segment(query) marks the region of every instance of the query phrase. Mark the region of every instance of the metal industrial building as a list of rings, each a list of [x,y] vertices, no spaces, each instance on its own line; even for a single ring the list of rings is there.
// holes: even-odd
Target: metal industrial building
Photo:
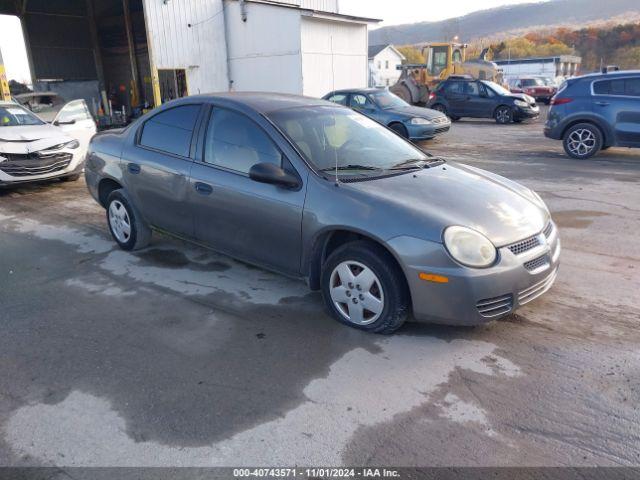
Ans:
[[[33,82],[36,88],[55,91],[64,97],[85,98],[96,113],[111,109],[135,114],[174,97],[216,91],[272,91],[319,96],[334,88],[365,87],[368,81],[367,52],[367,25],[377,20],[339,14],[337,0],[31,0],[0,0],[0,14],[18,15],[22,23]]]

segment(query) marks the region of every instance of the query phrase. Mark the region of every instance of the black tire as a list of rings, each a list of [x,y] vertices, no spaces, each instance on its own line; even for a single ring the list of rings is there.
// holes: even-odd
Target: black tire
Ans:
[[[117,189],[109,194],[106,204],[106,210],[107,224],[113,238],[118,244],[121,249],[128,251],[137,250],[145,247],[149,244],[151,237],[151,230],[142,219],[137,210],[129,199],[125,191],[121,189]],[[123,238],[116,233],[117,226],[112,226],[110,211],[113,205],[115,207],[123,208],[127,215],[130,232],[128,236]]]
[[[65,182],[71,182],[79,180],[80,176],[80,174],[74,174],[70,175],[63,177],[60,178],[60,181]]]
[[[409,135],[407,130],[405,126],[399,123],[393,123],[389,125],[389,128],[395,132],[399,135],[406,139],[409,139]]]
[[[373,333],[384,334],[390,334],[397,330],[408,318],[410,307],[409,293],[404,274],[389,253],[381,247],[372,242],[366,241],[356,241],[344,245],[335,250],[324,263],[321,274],[321,287],[323,298],[328,309],[336,320],[351,327]],[[377,319],[371,323],[363,325],[352,322],[336,306],[331,296],[332,278],[335,269],[344,262],[356,262],[370,269],[378,280],[383,300],[383,308]],[[355,296],[362,292],[354,288],[352,302],[357,303]]]
[[[494,116],[496,123],[504,125],[509,124],[513,121],[513,117],[514,117],[512,108],[506,105],[502,105],[495,109]]]
[[[548,98],[544,100],[544,104],[546,105],[550,105],[551,101],[551,100],[552,99]]]
[[[597,126],[589,123],[579,123],[569,128],[563,135],[563,146],[566,153],[571,157],[577,159],[587,159],[592,157],[602,149],[603,143],[603,134]]]
[[[455,116],[456,115],[452,115],[449,117],[452,122],[456,122],[460,120],[461,117]]]

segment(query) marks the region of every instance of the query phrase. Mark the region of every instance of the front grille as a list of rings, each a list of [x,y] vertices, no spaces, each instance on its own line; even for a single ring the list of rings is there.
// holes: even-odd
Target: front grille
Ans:
[[[489,318],[505,314],[511,311],[513,307],[513,297],[510,293],[502,296],[481,300],[477,302],[476,307],[479,313],[484,317]]]
[[[437,134],[448,132],[450,129],[450,127],[449,126],[446,126],[442,127],[438,127],[433,131]]]
[[[540,245],[540,242],[538,236],[534,236],[521,241],[508,246],[508,247],[514,255],[519,255]]]
[[[530,272],[538,270],[549,266],[548,254],[544,255],[524,263],[525,268]]]
[[[553,232],[554,228],[553,222],[550,221],[547,225],[543,231],[544,236],[547,238],[549,238]]]
[[[17,177],[40,175],[58,172],[63,170],[68,167],[72,159],[72,154],[68,153],[57,153],[48,155],[29,154],[25,155],[7,154],[2,154],[7,160],[0,163],[0,170],[9,175]]]
[[[519,292],[518,297],[518,302],[521,306],[533,300],[543,294],[550,289],[554,282],[557,276],[557,268],[551,274],[541,281],[528,288],[523,290]]]

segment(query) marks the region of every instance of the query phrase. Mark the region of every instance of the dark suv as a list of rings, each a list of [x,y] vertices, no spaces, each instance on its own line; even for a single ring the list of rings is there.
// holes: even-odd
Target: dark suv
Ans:
[[[454,121],[462,117],[487,118],[494,118],[498,124],[518,123],[529,118],[535,118],[539,116],[539,108],[536,104],[535,99],[525,94],[512,93],[496,83],[484,80],[476,80],[470,77],[452,76],[440,83],[429,96],[428,107],[445,113]]]
[[[552,100],[543,134],[550,138],[563,141],[564,149],[569,156],[579,159],[585,159],[593,156],[600,150],[613,146],[640,147],[640,71],[620,71],[608,73],[588,75],[569,79],[560,88],[559,92]]]

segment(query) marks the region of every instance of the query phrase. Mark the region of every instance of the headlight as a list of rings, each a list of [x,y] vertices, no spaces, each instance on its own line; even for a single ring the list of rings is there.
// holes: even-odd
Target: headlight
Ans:
[[[65,144],[64,145],[65,148],[74,149],[78,148],[80,145],[79,141],[77,140],[73,140],[69,142],[68,142]]]
[[[428,125],[432,123],[431,121],[424,118],[416,117],[411,119],[410,123],[414,125]]]
[[[528,107],[529,105],[528,103],[522,100],[520,100],[516,99],[514,102],[515,105],[519,107]]]
[[[477,268],[490,266],[495,261],[497,254],[495,246],[485,236],[478,232],[469,228],[460,226],[451,226],[445,229],[443,237],[445,246],[449,253],[455,260],[464,265]]]

